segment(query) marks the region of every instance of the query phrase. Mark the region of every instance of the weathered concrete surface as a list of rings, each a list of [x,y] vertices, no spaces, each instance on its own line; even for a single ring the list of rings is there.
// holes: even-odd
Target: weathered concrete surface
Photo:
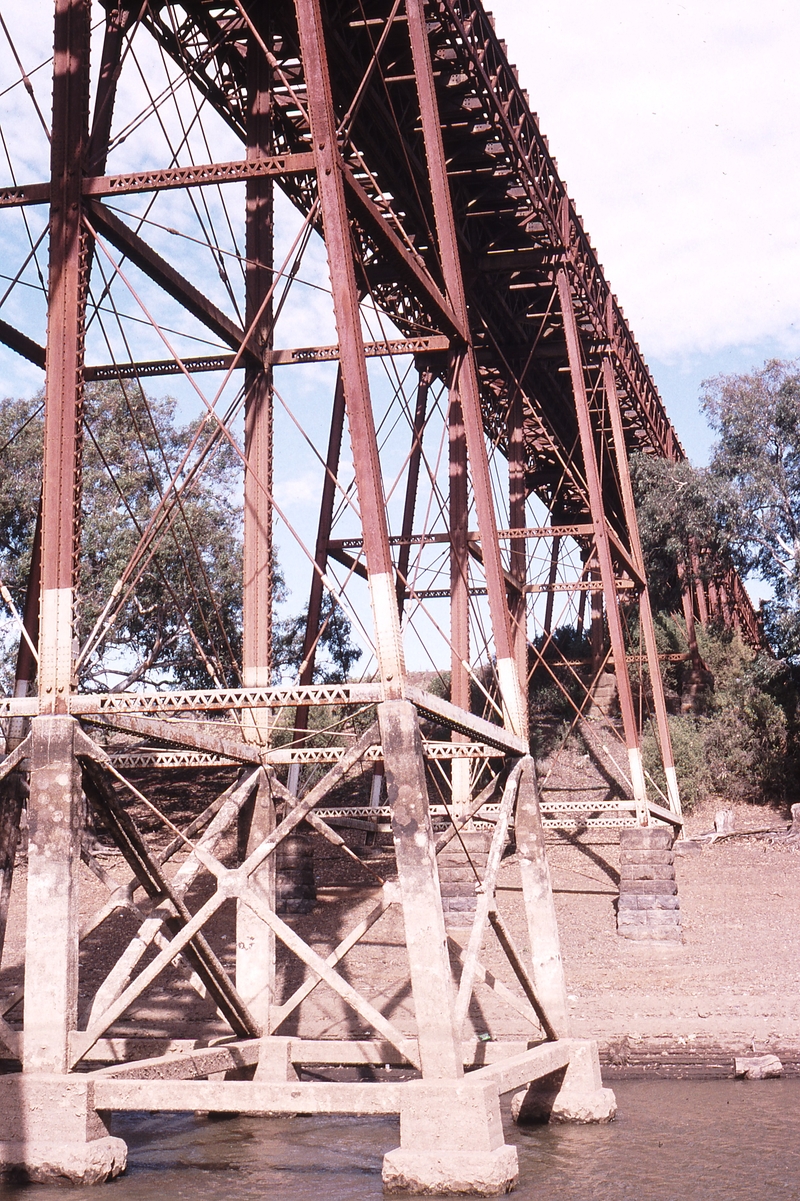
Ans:
[[[405,927],[405,939],[417,1022],[420,1059],[424,1077],[458,1079],[463,1073],[460,1037],[455,1027],[453,989],[433,835],[430,817],[422,745],[416,711],[407,701],[388,701],[378,706],[378,717],[385,760],[387,792],[392,812],[392,828]]]
[[[782,1077],[784,1070],[782,1062],[776,1055],[768,1054],[762,1056],[746,1057],[737,1057],[734,1061],[734,1072],[736,1077],[753,1080],[776,1078]]]
[[[515,824],[517,851],[536,993],[553,1029],[562,1037],[569,1033],[567,994],[559,934],[541,816],[535,768],[532,758],[526,757],[520,779]]]
[[[570,1040],[570,1060],[566,1068],[535,1081],[512,1098],[512,1117],[519,1124],[534,1124],[548,1121],[558,1123],[605,1123],[612,1120],[618,1110],[613,1090],[603,1087],[599,1060],[597,1043],[589,1040]]]
[[[84,1185],[99,1183],[119,1175],[126,1167],[127,1147],[123,1140],[109,1136],[106,1125],[94,1108],[92,1082],[78,1078],[44,1074],[19,1074],[0,1077],[0,1168],[18,1172],[30,1181],[39,1182],[67,1181]]]
[[[28,810],[29,833],[27,891],[27,924],[24,1015],[24,1055],[26,1070],[38,1072],[65,1072],[69,1065],[69,1032],[77,1027],[78,972],[78,876],[84,811],[79,768],[74,755],[75,719],[63,716],[33,718],[32,725],[32,764]]]
[[[401,1146],[384,1156],[382,1175],[385,1191],[433,1195],[461,1194],[492,1196],[509,1192],[518,1178],[517,1149],[504,1143],[497,1086],[490,1083],[475,1084],[465,1080],[453,1083],[417,1081],[404,1084],[401,1095]]]

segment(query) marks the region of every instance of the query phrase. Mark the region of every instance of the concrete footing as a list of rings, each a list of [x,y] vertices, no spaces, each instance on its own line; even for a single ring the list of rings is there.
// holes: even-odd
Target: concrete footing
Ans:
[[[514,1187],[518,1176],[517,1149],[504,1143],[497,1085],[486,1083],[474,1084],[466,1080],[455,1082],[411,1082],[405,1086],[401,1111],[401,1146],[384,1156],[382,1177],[385,1191],[433,1195],[461,1194],[491,1196],[507,1193]]]
[[[620,834],[620,891],[617,924],[618,935],[631,940],[680,943],[682,939],[680,907],[675,876],[673,845],[674,834],[666,825],[649,827],[623,830]]]
[[[576,1041],[572,1043],[570,1061],[567,1067],[535,1081],[512,1097],[511,1111],[514,1121],[521,1125],[547,1123],[603,1124],[611,1121],[617,1113],[616,1099],[613,1090],[603,1087],[597,1045],[594,1041]]]
[[[36,1183],[67,1182],[77,1185],[98,1184],[118,1176],[126,1168],[127,1148],[123,1140],[109,1136],[107,1127],[93,1107],[91,1083],[74,1077],[18,1074],[0,1077],[0,1170]]]

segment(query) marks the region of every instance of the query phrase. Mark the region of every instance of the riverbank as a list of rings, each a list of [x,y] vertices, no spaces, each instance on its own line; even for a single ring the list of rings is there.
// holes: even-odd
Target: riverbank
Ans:
[[[619,864],[618,838],[598,832],[555,842],[549,851],[569,991],[573,1034],[599,1039],[608,1077],[648,1075],[708,1076],[732,1074],[734,1055],[776,1053],[790,1074],[800,1074],[800,846],[779,836],[787,827],[782,813],[744,805],[733,808],[737,836],[716,841],[675,856],[683,925],[683,944],[632,943],[618,937],[614,928],[615,887],[612,877]],[[690,812],[686,830],[691,839],[713,828],[713,806]],[[775,826],[775,834],[745,836],[743,831]]]
[[[619,860],[618,831],[594,829],[573,835],[549,831],[548,848],[566,972],[573,1035],[598,1039],[607,1079],[659,1076],[696,1077],[732,1076],[734,1055],[777,1053],[789,1075],[800,1074],[800,945],[796,923],[800,907],[800,847],[779,834],[787,828],[780,812],[744,806],[735,809],[736,831],[773,826],[774,835],[742,835],[695,847],[676,857],[684,936],[683,944],[632,943],[617,936],[615,914]],[[402,917],[392,906],[348,956],[344,965],[348,980],[410,1035],[414,1029],[413,1009],[407,995]],[[323,956],[376,904],[376,887],[365,871],[320,840],[317,849],[319,901],[315,914],[290,920]],[[156,1038],[208,1041],[225,1033],[225,1027],[174,972],[171,978],[147,993],[110,1033],[122,1038],[141,1034],[142,1022]],[[321,986],[279,1032],[314,1038],[366,1037],[370,1033],[337,996]],[[133,916],[119,912],[82,950],[81,997],[83,1009],[136,927]],[[25,871],[21,862],[15,877],[6,950],[0,981],[0,998],[20,985],[25,919]],[[522,1018],[481,985],[469,1014],[475,1031],[509,1039],[534,1036]],[[527,942],[517,862],[512,854],[502,862],[497,901],[519,947]],[[235,942],[232,906],[216,918],[210,936],[222,960],[232,968]],[[83,868],[80,906],[85,920],[108,895],[100,881]],[[278,980],[287,995],[303,978],[296,961],[281,955]],[[488,968],[509,977],[492,935],[488,933],[480,956]],[[690,813],[687,826],[690,839],[714,826],[712,809]],[[128,873],[119,855],[102,859],[109,875],[122,883]],[[386,877],[394,873],[393,857],[388,851],[369,864]]]

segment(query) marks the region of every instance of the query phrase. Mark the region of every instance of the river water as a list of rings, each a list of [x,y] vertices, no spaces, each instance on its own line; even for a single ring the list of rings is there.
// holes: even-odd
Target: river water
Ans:
[[[509,1122],[506,1137],[520,1148],[520,1182],[513,1196],[519,1201],[800,1201],[800,1079],[755,1082],[718,1081],[704,1082],[656,1081],[615,1083],[620,1113],[615,1123],[599,1127],[546,1126],[522,1132]],[[189,1115],[116,1115],[112,1132],[126,1139],[130,1150],[127,1174],[109,1185],[86,1189],[0,1184],[0,1196],[33,1201],[185,1201],[268,1201],[376,1201],[383,1196],[380,1176],[382,1155],[397,1144],[399,1128],[395,1118],[311,1118],[210,1120]]]

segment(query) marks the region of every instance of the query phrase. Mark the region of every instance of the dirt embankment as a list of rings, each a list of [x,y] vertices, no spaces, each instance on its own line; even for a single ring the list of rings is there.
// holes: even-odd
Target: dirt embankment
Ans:
[[[622,1074],[731,1075],[734,1055],[775,1052],[792,1072],[800,1072],[800,845],[777,835],[788,827],[782,813],[743,806],[734,810],[737,831],[774,826],[776,834],[729,838],[676,857],[683,922],[683,945],[636,944],[617,937],[615,914],[619,860],[618,831],[593,830],[574,835],[548,833],[549,854],[567,978],[573,1035],[598,1038],[609,1078]],[[402,916],[393,906],[348,955],[342,970],[353,985],[410,1035],[414,1029],[413,1005],[408,995]],[[289,921],[324,956],[376,904],[375,880],[329,844],[317,846],[318,906],[315,914]],[[145,1029],[160,1038],[210,1038],[226,1031],[213,1012],[174,974],[149,993],[108,1032],[123,1037]],[[319,987],[280,1033],[332,1038],[369,1035],[362,1022],[328,989]],[[131,915],[119,914],[85,945],[80,976],[83,1009],[137,926]],[[15,876],[7,943],[0,975],[0,997],[8,996],[21,982],[25,910],[25,873],[22,861]],[[491,1030],[495,1037],[531,1037],[531,1028],[486,989],[479,989],[470,1013],[475,1033]],[[520,948],[528,943],[516,856],[504,859],[499,876],[498,903]],[[235,944],[233,906],[221,912],[208,934],[223,962],[232,968]],[[102,904],[108,892],[85,868],[80,893],[84,919]],[[296,961],[281,953],[278,983],[286,996],[297,986],[304,971]],[[509,977],[492,936],[488,932],[480,955],[487,968]],[[713,827],[713,808],[690,813],[687,825],[690,838]],[[369,864],[386,877],[395,871],[389,848]],[[128,871],[119,857],[103,860],[110,875],[123,880]],[[17,1026],[19,1007],[9,1017]]]
[[[675,857],[685,937],[682,946],[630,943],[615,934],[615,870],[618,866],[618,839],[614,832],[557,840],[551,847],[550,858],[575,1035],[598,1038],[612,1071],[670,1064],[676,1073],[731,1074],[733,1055],[775,1052],[791,1071],[800,1068],[800,845],[777,835],[788,827],[782,813],[748,806],[733,807],[736,832],[775,826],[776,836],[738,834]],[[690,838],[713,828],[713,806],[691,812],[686,823]]]

